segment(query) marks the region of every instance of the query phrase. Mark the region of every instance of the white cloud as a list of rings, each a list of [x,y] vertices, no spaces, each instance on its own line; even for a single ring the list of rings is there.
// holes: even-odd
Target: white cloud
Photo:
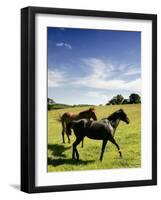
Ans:
[[[90,59],[85,59],[83,60],[86,65],[91,69],[88,70],[88,74],[84,77],[80,78],[75,81],[75,84],[81,86],[86,86],[92,88],[100,89],[115,90],[127,90],[140,92],[141,88],[141,79],[139,78],[135,80],[129,81],[127,81],[123,79],[117,78],[119,77],[119,70],[117,73],[116,78],[111,80],[111,75],[117,68],[117,67],[111,64],[100,59],[94,58],[88,58]],[[124,74],[128,74],[131,75],[137,72],[135,71],[130,71],[126,70],[125,73],[124,72],[120,72],[120,73]],[[124,68],[122,64],[122,69]]]
[[[141,68],[139,68],[133,65],[125,64],[121,64],[118,68],[121,73],[124,73],[122,74],[128,76],[141,74]]]
[[[63,46],[64,43],[56,43],[56,46],[60,47]]]
[[[65,81],[65,76],[64,72],[58,71],[60,70],[54,69],[56,70],[49,70],[48,73],[48,87],[57,87],[62,85]]]
[[[124,90],[129,90],[134,91],[141,92],[141,78],[139,78],[133,81],[130,81],[126,83],[125,84],[124,88],[126,89]]]
[[[72,49],[72,46],[70,44],[66,43],[64,43],[64,46],[69,49]]]
[[[66,31],[66,29],[62,27],[58,28],[63,31]]]
[[[114,70],[114,66],[111,64],[107,62],[102,61],[101,59],[95,58],[90,58],[88,59],[83,59],[83,62],[89,67],[90,67],[91,74],[93,77],[94,78],[105,78],[110,75],[109,74],[109,73]]]
[[[61,42],[60,43],[56,43],[56,46],[59,47],[64,47],[68,49],[72,49],[72,47],[69,43],[65,43]]]
[[[123,72],[125,69],[126,71],[129,66],[129,64],[120,64],[118,68],[119,70],[119,71]]]
[[[90,91],[86,93],[86,96],[93,98],[106,99],[107,99],[107,95],[106,95],[103,93],[99,91]]]
[[[136,68],[131,68],[129,69],[123,74],[128,76],[131,75],[136,75],[141,73],[140,69]]]
[[[100,105],[98,104],[103,104],[108,103],[106,102],[112,98],[112,95],[111,95],[104,91],[88,91],[90,92],[86,92],[85,95],[89,101],[90,102],[95,102],[95,104]]]

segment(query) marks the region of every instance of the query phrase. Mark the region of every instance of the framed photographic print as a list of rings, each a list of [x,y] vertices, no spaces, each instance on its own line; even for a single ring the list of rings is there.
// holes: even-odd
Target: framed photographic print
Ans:
[[[86,10],[33,7],[29,7],[21,9],[21,190],[29,193],[42,192],[109,188],[153,185],[157,185],[157,16],[153,14],[143,14]]]

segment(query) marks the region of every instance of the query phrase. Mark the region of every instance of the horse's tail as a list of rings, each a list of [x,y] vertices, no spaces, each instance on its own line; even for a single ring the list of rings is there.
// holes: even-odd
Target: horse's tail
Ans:
[[[60,113],[57,115],[59,115],[57,119],[55,119],[59,122],[62,122],[62,117]]]
[[[68,125],[65,121],[62,115],[60,113],[57,115],[59,115],[57,119],[57,121],[61,123],[62,124],[62,128],[65,132],[66,129],[67,134],[70,135],[71,135],[70,124]]]

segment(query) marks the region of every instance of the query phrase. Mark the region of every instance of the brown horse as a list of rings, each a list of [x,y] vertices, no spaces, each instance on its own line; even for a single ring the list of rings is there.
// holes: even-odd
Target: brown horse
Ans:
[[[64,113],[61,117],[60,115],[60,120],[62,124],[62,135],[63,143],[65,143],[65,141],[64,134],[66,133],[68,139],[68,143],[70,143],[70,137],[69,137],[71,134],[71,130],[70,126],[68,126],[66,125],[70,123],[74,120],[85,119],[90,119],[97,120],[97,118],[95,112],[95,108],[90,108],[87,110],[83,111],[78,114],[72,113],[73,112],[68,112]],[[82,145],[83,147],[83,142]]]

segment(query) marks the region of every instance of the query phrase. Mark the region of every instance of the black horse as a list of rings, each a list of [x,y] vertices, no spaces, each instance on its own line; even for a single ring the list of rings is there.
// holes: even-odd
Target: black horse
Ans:
[[[93,121],[85,119],[81,119],[76,121],[71,122],[71,125],[69,125],[74,131],[76,138],[75,142],[73,144],[72,159],[75,159],[75,155],[76,155],[76,159],[79,160],[79,154],[77,148],[76,149],[77,146],[84,138],[86,136],[91,139],[99,140],[103,140],[102,149],[100,157],[100,160],[102,160],[105,148],[108,141],[112,142],[117,148],[119,153],[120,157],[122,157],[122,153],[121,153],[119,145],[116,142],[114,138],[114,134],[118,125],[120,121],[121,120],[129,124],[129,120],[125,112],[121,109],[110,115],[110,116],[99,121]]]

